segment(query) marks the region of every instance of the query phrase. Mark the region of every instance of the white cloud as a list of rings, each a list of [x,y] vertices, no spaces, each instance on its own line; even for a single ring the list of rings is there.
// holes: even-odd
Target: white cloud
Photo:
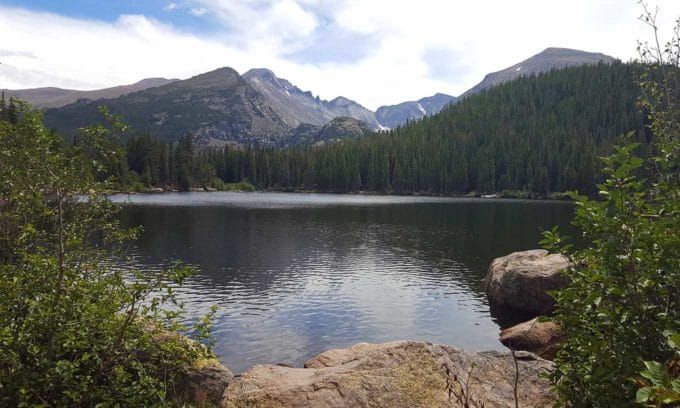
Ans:
[[[199,7],[197,8],[191,8],[190,11],[191,14],[198,17],[201,16],[205,15],[207,12],[208,11],[204,8]]]
[[[187,3],[182,3],[180,4],[173,2],[166,5],[163,9],[170,12],[182,10],[196,17],[200,17],[205,15],[209,11],[202,7],[192,7]]]
[[[600,0],[545,1],[537,0],[456,2],[448,0],[422,0],[418,3],[392,0],[215,0],[193,0],[180,3],[169,3],[165,9],[180,9],[223,26],[223,32],[202,36],[185,32],[171,25],[140,15],[125,15],[112,22],[76,19],[16,8],[0,7],[0,37],[12,39],[10,52],[0,53],[0,62],[13,68],[0,71],[0,87],[64,86],[85,89],[131,83],[145,77],[158,76],[185,78],[223,66],[230,66],[241,72],[253,67],[268,67],[280,76],[327,99],[340,95],[354,99],[370,108],[442,92],[458,95],[481,80],[486,73],[507,67],[550,46],[566,47],[603,52],[626,61],[635,55],[636,40],[648,38],[650,31],[637,19],[641,10],[634,0]],[[676,0],[658,0],[666,38],[673,20],[680,15],[680,3]],[[333,54],[343,48],[362,51],[340,53],[347,58],[317,58],[305,52],[312,44],[316,53]],[[337,40],[327,49],[317,41]],[[370,39],[371,48],[360,42],[362,38]]]
[[[228,31],[227,38],[236,46],[258,53],[281,54],[298,50],[305,45],[308,36],[312,34],[317,27],[318,22],[314,13],[304,9],[296,0],[194,0],[194,3],[199,5],[221,22]]]

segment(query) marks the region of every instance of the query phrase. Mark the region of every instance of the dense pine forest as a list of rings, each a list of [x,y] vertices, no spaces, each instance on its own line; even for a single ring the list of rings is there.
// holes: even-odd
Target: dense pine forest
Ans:
[[[635,106],[639,94],[637,67],[631,64],[615,63],[567,68],[516,80],[469,97],[435,115],[399,128],[324,146],[302,146],[282,150],[268,147],[226,147],[219,149],[198,149],[187,134],[176,143],[169,144],[156,140],[150,135],[128,136],[124,143],[126,158],[120,169],[121,181],[137,187],[155,186],[187,190],[193,187],[226,188],[225,183],[249,183],[260,190],[312,190],[326,192],[350,192],[365,191],[386,193],[454,195],[471,193],[514,192],[534,197],[547,196],[552,192],[575,190],[588,194],[594,191],[600,156],[608,155],[621,136],[632,130],[634,140],[642,143],[642,155],[650,137],[645,134],[643,118]]]

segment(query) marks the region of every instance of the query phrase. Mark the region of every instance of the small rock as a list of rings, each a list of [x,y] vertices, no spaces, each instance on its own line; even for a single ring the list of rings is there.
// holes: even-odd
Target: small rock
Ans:
[[[539,322],[537,318],[530,320],[502,330],[499,338],[502,344],[512,349],[527,351],[536,354],[545,359],[552,360],[566,338],[563,334],[559,325],[552,322]]]
[[[516,252],[506,256],[494,259],[489,268],[485,281],[486,292],[490,302],[498,306],[505,306],[539,315],[546,315],[554,310],[554,300],[547,292],[565,287],[569,281],[561,272],[569,266],[567,258],[558,254],[550,254],[545,250],[530,250],[528,251]]]

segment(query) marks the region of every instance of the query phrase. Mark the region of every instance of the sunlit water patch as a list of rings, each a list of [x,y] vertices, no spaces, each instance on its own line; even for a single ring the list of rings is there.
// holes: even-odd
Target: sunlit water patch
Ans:
[[[541,230],[558,224],[568,231],[572,208],[568,203],[507,200],[345,195],[261,193],[180,193],[172,194],[113,196],[114,201],[127,203],[121,216],[125,225],[143,225],[144,232],[130,251],[133,261],[126,266],[155,270],[176,260],[197,266],[200,272],[179,291],[191,318],[197,318],[216,304],[219,308],[214,322],[215,348],[223,363],[238,373],[257,363],[287,363],[299,365],[312,356],[330,348],[345,347],[358,342],[379,342],[403,339],[424,340],[478,350],[504,348],[498,341],[498,327],[515,322],[522,317],[500,311],[490,311],[483,288],[483,278],[491,259],[509,252],[537,247]]]

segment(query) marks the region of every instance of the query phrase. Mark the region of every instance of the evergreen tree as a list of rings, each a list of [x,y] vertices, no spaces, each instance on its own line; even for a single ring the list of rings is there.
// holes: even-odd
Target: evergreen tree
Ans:
[[[2,91],[0,97],[0,121],[8,121],[7,110],[7,106],[6,104],[4,91]]]
[[[14,98],[10,98],[10,101],[8,107],[7,105],[6,114],[6,120],[11,123],[13,124],[17,124],[18,122],[18,109],[15,103]]]
[[[193,186],[194,180],[192,171],[194,166],[194,153],[192,137],[189,135],[184,135],[179,140],[175,149],[175,156],[174,163],[175,167],[176,183],[180,191],[190,191]]]

